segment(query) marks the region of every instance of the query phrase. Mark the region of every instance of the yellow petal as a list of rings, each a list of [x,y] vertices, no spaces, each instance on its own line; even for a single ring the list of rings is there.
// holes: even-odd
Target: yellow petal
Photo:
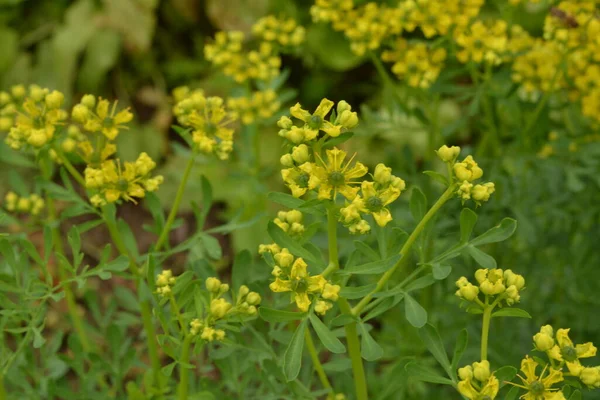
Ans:
[[[569,334],[570,328],[568,329],[558,329],[556,335],[556,339],[560,348],[565,347],[565,346],[574,347],[574,345],[568,334]]]
[[[324,287],[327,282],[327,281],[321,274],[310,277],[307,278],[308,288],[307,286],[307,291],[312,293],[315,292],[322,292]]]
[[[386,208],[384,208],[378,212],[372,214],[374,218],[378,225],[382,227],[386,226],[388,222],[392,221],[392,217],[390,211]]]
[[[560,351],[560,347],[557,345],[555,345],[552,349],[547,352],[548,356],[553,359],[558,361],[562,361],[563,359]]]
[[[296,292],[298,293],[295,293],[295,301],[299,309],[304,312],[308,311],[309,305],[310,307],[311,302],[306,292],[300,293]]]
[[[576,350],[578,359],[579,358],[584,358],[593,357],[595,356],[597,352],[597,348],[594,346],[592,342],[588,342],[588,343],[576,345]]]
[[[301,107],[300,103],[296,103],[293,107],[290,108],[290,111],[291,115],[305,122],[307,122],[310,120],[311,114],[307,111],[301,108]]]
[[[499,383],[498,379],[494,376],[491,376],[488,381],[487,383],[482,389],[480,393],[482,395],[486,395],[493,399],[497,396],[499,389]]]
[[[276,278],[276,280],[269,285],[269,288],[274,292],[287,292],[292,290],[292,286],[290,281],[286,280],[282,280],[278,278]]]
[[[322,99],[319,105],[313,114],[313,115],[318,116],[324,119],[328,112],[330,111],[334,104],[331,100],[325,98],[323,99]]]
[[[526,357],[526,358],[522,360],[521,365],[521,370],[525,375],[526,378],[529,383],[534,381],[538,378],[537,377],[535,373],[535,370],[538,365],[538,363],[534,361],[534,360],[527,356]]]
[[[327,121],[324,121],[323,125],[320,130],[322,130],[330,136],[332,137],[336,137],[340,135],[342,126],[340,125],[334,125]]]
[[[457,387],[459,392],[465,397],[470,400],[473,400],[477,398],[478,394],[479,393],[475,390],[470,381],[466,380],[465,381],[461,381],[459,382]]]
[[[307,265],[302,258],[297,258],[294,262],[291,269],[290,276],[293,280],[299,279],[303,278],[307,276]]]
[[[377,191],[374,187],[374,182],[364,181],[363,181],[361,185],[362,195],[363,193],[364,198],[368,198],[373,197],[377,195]]]
[[[542,379],[542,383],[543,383],[545,388],[549,388],[554,384],[563,381],[563,375],[561,371],[550,368],[549,371],[548,376]]]
[[[328,161],[328,169],[332,171],[340,171],[343,162],[346,156],[346,152],[343,151],[337,148],[333,148],[335,149],[326,150]]]
[[[368,168],[366,166],[359,162],[357,162],[354,167],[344,173],[346,179],[349,180],[362,177],[368,172]]]

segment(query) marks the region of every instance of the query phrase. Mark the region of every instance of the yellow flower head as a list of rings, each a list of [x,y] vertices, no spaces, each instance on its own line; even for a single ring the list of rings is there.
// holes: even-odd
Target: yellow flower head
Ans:
[[[457,386],[458,391],[469,400],[495,399],[498,394],[499,388],[499,381],[490,371],[489,361],[485,360],[480,362],[476,362],[459,369],[458,373],[460,380]]]
[[[521,361],[521,371],[526,376],[517,375],[522,381],[523,385],[509,383],[520,388],[527,390],[527,393],[520,398],[527,400],[565,400],[563,393],[557,388],[551,388],[555,384],[564,380],[562,372],[547,366],[542,370],[539,376],[536,373],[536,369],[540,365],[528,356]]]
[[[506,50],[507,42],[507,26],[506,21],[498,20],[486,25],[482,21],[477,21],[465,28],[455,31],[454,38],[460,49],[457,54],[458,60],[463,63],[471,62],[480,63],[487,63],[495,65],[501,63],[503,54]]]
[[[281,172],[282,177],[286,185],[291,190],[293,197],[300,197],[308,191],[316,188],[320,182],[317,176],[313,172],[315,168],[315,164],[309,162],[305,162],[299,166],[290,168],[282,169]]]
[[[280,19],[272,15],[269,15],[258,20],[252,27],[252,33],[257,37],[265,41],[277,43],[282,46],[298,46],[304,41],[305,35],[305,29],[302,27],[297,25],[294,19]]]
[[[303,312],[307,311],[311,303],[309,294],[318,294],[322,293],[327,281],[322,275],[309,276],[307,269],[307,265],[302,258],[297,258],[294,262],[286,279],[277,277],[275,281],[270,284],[270,289],[274,292],[292,292],[294,300],[298,308]]]
[[[436,80],[443,66],[443,63],[446,58],[446,50],[443,48],[431,49],[424,43],[409,44],[405,39],[399,38],[394,45],[393,50],[382,52],[382,60],[394,63],[392,66],[392,71],[399,79],[403,79],[409,86],[426,89]]]
[[[227,105],[232,111],[232,116],[235,118],[240,118],[243,124],[250,124],[258,120],[262,120],[267,119],[274,115],[279,109],[281,104],[277,99],[277,94],[273,89],[269,89],[262,91],[256,91],[252,93],[250,97],[238,97],[228,99]]]
[[[327,158],[327,163],[319,157],[320,165],[313,167],[311,174],[319,180],[318,195],[318,199],[335,199],[338,192],[349,200],[353,200],[357,195],[359,188],[353,186],[360,183],[355,180],[362,177],[369,171],[361,162],[356,162],[354,166],[350,168],[354,155],[348,162],[344,164],[346,153],[337,148],[326,150]]]
[[[5,196],[3,207],[10,212],[26,213],[35,216],[39,215],[44,208],[45,204],[44,200],[37,194],[33,194],[27,197],[19,197],[15,192],[9,191]]]
[[[401,192],[401,190],[391,185],[390,186],[378,189],[375,182],[363,181],[361,185],[361,191],[362,195],[358,195],[354,200],[353,203],[360,212],[364,213],[371,214],[379,226],[383,227],[393,219],[387,206],[397,199]]]
[[[93,133],[97,132],[103,134],[107,139],[111,141],[115,140],[118,135],[120,130],[128,129],[125,124],[129,123],[133,118],[133,114],[129,110],[129,108],[117,112],[117,105],[118,101],[115,101],[111,107],[108,100],[100,98],[96,102],[96,98],[92,95],[85,95],[82,99],[80,103],[75,106],[72,111],[72,119],[82,124],[84,130]]]
[[[561,362],[565,362],[570,373],[575,376],[579,376],[584,368],[579,360],[582,358],[587,358],[595,356],[597,352],[597,348],[591,342],[575,345],[569,337],[569,333],[570,329],[558,329],[554,339],[556,343],[547,353],[550,358]]]
[[[171,270],[165,270],[157,275],[156,281],[157,293],[163,297],[166,297],[170,295],[172,286],[176,283],[176,277],[174,277]]]
[[[372,51],[378,49],[383,41],[392,35],[401,33],[402,29],[401,18],[401,10],[397,8],[392,8],[385,6],[381,6],[374,2],[369,2],[359,8],[349,10],[345,17],[346,19],[346,24],[338,24],[336,28],[341,28],[346,36],[350,41],[351,50],[358,55],[363,55],[368,51]]]
[[[293,236],[302,235],[306,229],[302,223],[303,219],[303,215],[300,211],[296,210],[287,211],[279,211],[277,218],[274,219],[274,223],[280,227],[284,231]]]

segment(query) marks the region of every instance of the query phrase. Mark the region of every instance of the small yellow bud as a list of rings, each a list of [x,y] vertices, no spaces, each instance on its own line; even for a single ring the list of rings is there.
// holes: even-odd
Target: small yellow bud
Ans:
[[[93,109],[96,105],[96,100],[95,96],[90,94],[87,94],[83,96],[80,102],[81,104],[85,106],[89,109]]]
[[[339,115],[339,117],[338,122],[344,127],[348,129],[354,128],[358,123],[359,122],[357,113],[346,110]]]
[[[241,299],[245,297],[249,292],[250,294],[250,289],[245,285],[241,285],[238,291],[238,298]]]
[[[476,379],[482,382],[486,382],[490,377],[491,375],[490,370],[490,366],[489,361],[485,360],[482,361],[473,363],[473,374]]]
[[[261,300],[262,300],[260,295],[258,293],[254,292],[250,292],[247,296],[246,300],[249,305],[254,306],[260,304]]]
[[[20,98],[24,97],[26,94],[26,90],[24,86],[22,85],[18,85],[11,87],[11,92],[13,97]]]
[[[56,90],[45,96],[45,100],[46,106],[50,109],[57,109],[61,107],[63,103],[64,99],[64,95]]]
[[[251,316],[257,314],[257,308],[254,306],[249,306],[246,311],[247,314]]]
[[[545,352],[553,348],[555,343],[553,337],[547,334],[548,333],[539,332],[533,336],[534,343],[537,350],[544,352]]]
[[[220,285],[219,292],[224,293],[228,291],[229,291],[229,285],[224,283]]]
[[[232,305],[224,299],[220,298],[221,299],[213,299],[211,302],[210,307],[210,311],[212,315],[215,319],[219,319],[225,316],[227,313],[232,307]]]
[[[458,374],[461,380],[471,380],[473,377],[473,370],[472,366],[469,365],[458,369]]]
[[[82,104],[78,104],[73,107],[72,112],[72,118],[77,122],[81,123],[85,123],[88,118],[89,114],[89,108]]]
[[[280,163],[285,167],[289,168],[294,166],[294,163],[293,158],[291,154],[284,154],[280,159]]]
[[[404,180],[396,176],[392,176],[390,185],[395,188],[401,191],[405,189],[406,188],[406,184]]]
[[[41,147],[47,143],[48,139],[46,135],[46,132],[42,129],[35,129],[37,130],[32,130],[30,135],[27,141],[29,144],[35,147]]]
[[[545,325],[541,327],[540,332],[540,333],[544,333],[552,337],[554,336],[554,332],[552,326],[550,325]]]
[[[453,146],[449,147],[445,145],[441,146],[436,152],[438,156],[442,161],[447,162],[454,162],[454,161],[458,156],[460,152],[460,147],[456,146]]]
[[[460,288],[459,291],[460,297],[461,297],[468,301],[472,301],[476,299],[479,293],[479,288],[476,286],[470,283],[468,283],[468,284]]]
[[[280,267],[285,268],[291,266],[294,260],[294,256],[291,254],[287,248],[283,248],[279,253],[274,256],[275,261]]]
[[[325,315],[328,310],[332,308],[332,304],[326,301],[320,300],[318,300],[315,305],[315,312],[321,315]]]
[[[286,213],[285,219],[286,219],[288,223],[292,224],[293,223],[301,223],[303,219],[303,216],[301,212],[297,210],[292,210]]]
[[[278,120],[277,124],[280,128],[285,129],[289,129],[291,128],[293,124],[292,120],[288,117],[287,116],[283,116]]]
[[[322,296],[325,299],[333,301],[337,301],[339,297],[340,287],[339,285],[334,285],[327,283],[326,283],[323,289]]]
[[[338,102],[336,110],[337,114],[337,115],[341,115],[344,111],[351,111],[351,105],[344,100],[342,100]]]
[[[214,277],[210,277],[206,279],[205,284],[208,291],[214,293],[219,291],[221,285],[221,281],[217,278]]]
[[[467,286],[469,283],[468,279],[466,277],[462,276],[455,283],[457,287],[461,288]]]
[[[292,151],[291,155],[294,161],[298,164],[302,164],[308,161],[310,157],[309,153],[309,149],[307,145],[305,144],[301,144],[299,145],[294,147]]]
[[[585,367],[581,372],[579,376],[580,379],[585,385],[597,388],[600,387],[600,367],[593,367],[589,368]]]
[[[475,277],[478,283],[480,284],[484,282],[487,278],[488,270],[486,269],[478,269],[475,273]]]
[[[375,168],[373,178],[377,183],[382,184],[386,184],[391,180],[392,176],[391,172],[391,168],[385,166],[384,164],[380,163]]]
[[[13,119],[9,117],[0,117],[0,131],[9,131],[13,124]]]
[[[61,147],[64,152],[69,153],[71,152],[75,149],[76,145],[76,141],[70,138],[66,138],[61,144]]]

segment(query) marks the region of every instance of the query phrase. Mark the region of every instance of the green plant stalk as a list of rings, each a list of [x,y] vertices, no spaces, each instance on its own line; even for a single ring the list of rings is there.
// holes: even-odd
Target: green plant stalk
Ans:
[[[355,386],[356,398],[358,400],[368,400],[368,389],[361,355],[361,351],[356,322],[352,322],[344,326],[349,356],[350,356]],[[351,313],[351,309],[346,299],[340,298],[338,302],[342,313],[350,315]]]
[[[487,360],[488,347],[488,343],[489,331],[491,319],[491,314],[494,306],[486,306],[483,311],[483,322],[482,326],[481,347],[481,361]]]
[[[4,376],[0,375],[0,400],[6,400],[6,393],[4,385]]]
[[[336,210],[335,205],[331,205],[327,210],[327,221],[328,239],[329,263],[326,269],[321,273],[325,278],[339,269],[339,260],[337,244],[337,227]]]
[[[83,177],[72,164],[68,159],[68,158],[61,154],[59,157],[63,165],[75,180],[84,188],[86,187],[85,181]]]
[[[176,193],[175,199],[168,216],[167,220],[159,237],[156,243],[155,250],[159,252],[168,239],[171,227],[177,215],[182,200],[186,185],[190,175],[195,162],[193,154],[188,161],[180,184]]]
[[[378,281],[376,287],[355,306],[351,311],[354,316],[360,315],[362,311],[369,303],[372,299],[374,295],[383,289],[394,273],[408,261],[408,256],[413,245],[416,240],[427,224],[439,210],[454,194],[456,188],[456,184],[451,184],[436,202],[428,211],[405,242],[400,252],[401,258],[393,267],[384,273]]]
[[[316,372],[324,388],[330,390],[328,391],[333,392],[332,387],[327,376],[319,359],[319,356],[315,347],[309,328],[307,326],[305,333],[305,342],[313,363]]]
[[[178,400],[188,400],[189,375],[189,368],[185,365],[181,364],[189,364],[191,342],[193,338],[193,335],[187,335],[184,340],[182,347],[181,357],[180,362],[180,379],[178,387],[178,394],[177,396]]]

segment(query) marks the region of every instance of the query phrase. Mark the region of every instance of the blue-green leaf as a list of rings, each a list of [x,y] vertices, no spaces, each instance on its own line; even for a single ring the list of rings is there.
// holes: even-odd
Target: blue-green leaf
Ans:
[[[302,356],[304,344],[304,338],[307,322],[305,318],[297,327],[285,352],[283,362],[283,371],[287,381],[292,381],[296,379],[299,373],[301,368]]]
[[[306,317],[306,313],[294,312],[280,310],[264,307],[259,307],[259,314],[263,320],[270,322],[286,322],[298,320],[302,319]]]
[[[316,315],[311,313],[309,317],[311,324],[322,343],[327,349],[333,353],[344,353],[346,350],[342,343]]]
[[[368,331],[363,323],[359,323],[358,327],[361,333],[361,354],[362,358],[368,361],[375,361],[383,356],[383,350],[379,344],[375,341]]]
[[[422,328],[427,322],[427,313],[425,309],[411,296],[409,294],[405,294],[405,311],[407,319],[411,325],[417,328]]]
[[[470,241],[471,245],[478,246],[485,244],[498,242],[503,241],[509,238],[515,231],[517,227],[517,221],[511,218],[504,218],[500,223],[500,224],[492,228],[483,234]]]
[[[471,235],[478,218],[477,214],[468,208],[464,208],[461,212],[460,219],[460,233],[461,231],[460,239],[461,243],[466,243],[469,239]]]

